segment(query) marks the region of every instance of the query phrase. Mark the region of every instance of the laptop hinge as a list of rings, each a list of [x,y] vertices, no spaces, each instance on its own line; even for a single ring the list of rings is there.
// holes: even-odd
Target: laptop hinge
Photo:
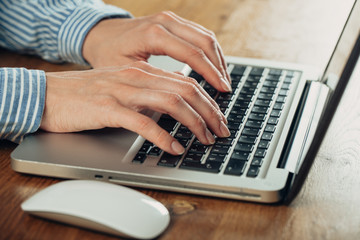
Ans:
[[[315,81],[309,81],[304,92],[304,96],[301,100],[298,111],[293,123],[293,129],[288,141],[289,143],[287,148],[283,156],[282,167],[293,173],[297,171],[302,162],[311,143],[320,120],[322,114],[328,99],[329,91],[329,87],[321,82]]]

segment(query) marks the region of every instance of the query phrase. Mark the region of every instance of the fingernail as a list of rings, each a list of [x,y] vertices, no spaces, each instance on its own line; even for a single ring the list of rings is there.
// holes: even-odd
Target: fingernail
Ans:
[[[223,136],[221,137],[228,137],[230,136],[230,132],[228,128],[223,121],[222,123],[221,121],[220,126],[220,132],[221,132]]]
[[[171,147],[175,153],[176,152],[179,155],[183,154],[185,151],[184,147],[178,142],[177,141],[173,141],[171,145]]]
[[[214,144],[215,143],[215,139],[212,133],[207,129],[206,130],[206,135],[207,139],[210,144]]]
[[[221,85],[224,90],[228,92],[231,92],[232,90],[231,86],[228,81],[227,81],[223,78],[221,78]]]

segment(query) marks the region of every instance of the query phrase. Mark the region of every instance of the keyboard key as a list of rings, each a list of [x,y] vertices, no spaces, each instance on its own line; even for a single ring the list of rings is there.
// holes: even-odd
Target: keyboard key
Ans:
[[[235,130],[240,128],[241,124],[241,122],[235,121],[228,121],[227,127],[230,129],[234,129]]]
[[[185,157],[183,161],[190,162],[200,162],[202,160],[203,154],[196,153],[192,153],[188,152]]]
[[[164,118],[160,118],[158,122],[158,125],[164,129],[168,132],[172,132],[174,130],[177,123],[177,121],[175,120],[168,119]]]
[[[262,166],[263,160],[262,158],[256,158],[256,157],[252,160],[251,165],[254,166],[259,166],[260,168],[261,164]]]
[[[267,149],[269,147],[270,143],[270,141],[266,140],[261,140],[258,145],[258,149],[259,148]]]
[[[252,136],[258,136],[260,133],[259,129],[245,127],[242,132],[243,135]]]
[[[235,65],[231,73],[231,75],[244,75],[244,73],[246,69],[246,68],[245,66]]]
[[[258,166],[250,166],[250,167],[247,173],[247,177],[257,177],[257,176],[259,172],[260,167]]]
[[[143,153],[138,153],[134,158],[132,161],[134,163],[138,163],[142,164],[145,160],[146,159],[146,155]]]
[[[279,110],[273,109],[270,115],[271,117],[275,117],[279,118],[281,114],[281,110]]]
[[[274,133],[276,128],[276,125],[271,124],[267,124],[264,130],[264,131]]]
[[[184,169],[201,171],[206,172],[212,173],[216,173],[220,172],[222,164],[221,162],[212,161],[208,161],[204,164],[203,164],[199,162],[182,162],[182,165],[181,163],[180,168]]]
[[[224,173],[224,174],[229,175],[234,175],[239,176],[243,174],[246,167],[246,162],[244,161],[230,161],[226,167]]]
[[[162,152],[162,151],[159,147],[155,146],[152,146],[147,153],[147,155],[155,156],[159,156]]]
[[[254,150],[254,145],[252,144],[241,143],[237,143],[235,146],[235,149],[233,150],[237,151],[250,152],[252,152],[253,148]]]
[[[233,152],[231,156],[231,159],[237,161],[235,160],[242,161],[248,161],[249,159],[249,152],[237,151],[236,150],[234,151]]]
[[[276,75],[280,76],[282,72],[282,70],[280,69],[270,69],[268,74],[271,75]]]
[[[228,146],[232,145],[233,141],[234,141],[233,138],[216,138],[216,144],[219,145],[228,145]]]
[[[255,128],[257,129],[261,129],[263,125],[263,122],[261,121],[249,120],[247,121],[246,122],[245,127]]]
[[[268,132],[264,132],[261,138],[261,140],[265,140],[270,141],[272,139],[273,135],[272,133]]]
[[[199,84],[203,79],[204,81],[204,79],[201,75],[194,71],[191,71],[190,75],[189,73],[189,77],[194,78]]]
[[[243,143],[255,144],[257,138],[253,136],[247,136],[242,134],[239,139],[238,142]]]
[[[270,106],[272,101],[268,100],[257,99],[254,104],[256,106],[268,107]]]
[[[207,152],[208,148],[208,146],[200,144],[192,144],[189,149],[189,152],[195,153],[199,153],[204,154]]]
[[[263,74],[264,70],[264,68],[258,67],[253,67],[250,73],[250,75],[259,76],[261,76]]]
[[[284,103],[278,102],[277,101],[274,105],[273,109],[278,110],[282,110],[284,106]]]
[[[152,143],[146,141],[142,146],[139,151],[139,153],[141,153],[146,154],[153,145]]]
[[[273,95],[272,93],[261,93],[258,95],[258,99],[272,100],[274,96]]]
[[[207,159],[207,161],[213,161],[220,162],[224,162],[226,155],[226,154],[210,153]]]
[[[253,120],[264,121],[266,119],[266,115],[262,113],[250,113],[249,118],[247,119]]]
[[[254,106],[251,111],[253,113],[261,113],[266,114],[268,111],[268,107]]]
[[[176,167],[180,160],[182,156],[180,155],[176,155],[176,156],[165,152],[162,156],[157,165],[161,166],[170,167]]]
[[[211,153],[223,154],[227,154],[230,147],[229,145],[223,145],[215,144],[211,150]]]
[[[253,156],[260,158],[264,158],[266,154],[266,149],[259,148],[255,151],[255,155]]]
[[[269,124],[275,124],[276,125],[277,124],[279,119],[276,117],[270,117],[268,121]]]

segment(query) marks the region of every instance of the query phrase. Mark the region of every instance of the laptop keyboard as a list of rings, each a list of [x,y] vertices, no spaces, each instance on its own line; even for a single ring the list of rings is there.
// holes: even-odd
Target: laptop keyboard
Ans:
[[[143,164],[148,157],[158,157],[158,167],[167,167],[192,170],[213,173],[221,173],[225,175],[231,175],[251,177],[257,177],[264,162],[265,157],[276,130],[286,100],[294,77],[294,71],[238,65],[229,65],[232,82],[233,93],[223,93],[219,92],[209,84],[196,72],[192,71],[189,76],[197,80],[211,97],[215,99],[221,110],[227,118],[231,135],[226,138],[216,138],[216,142],[212,145],[202,145],[187,127],[181,124],[168,115],[162,115],[158,124],[176,138],[186,149],[185,154],[178,156],[174,156],[163,151],[149,141],[146,140],[133,160],[134,163]]]

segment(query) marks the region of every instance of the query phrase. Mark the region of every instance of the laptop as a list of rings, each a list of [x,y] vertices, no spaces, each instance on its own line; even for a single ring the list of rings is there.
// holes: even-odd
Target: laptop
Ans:
[[[196,79],[215,100],[228,119],[231,136],[227,138],[217,138],[215,144],[208,146],[202,145],[188,129],[169,116],[150,111],[144,112],[175,137],[187,150],[182,156],[173,156],[163,151],[137,134],[124,129],[109,128],[98,130],[64,134],[49,133],[40,131],[27,137],[11,154],[13,170],[22,173],[69,179],[95,179],[130,186],[233,199],[265,203],[289,203],[296,197],[307,175],[337,107],[348,81],[351,77],[359,58],[360,48],[360,5],[356,0],[333,53],[325,70],[320,73],[312,68],[286,63],[236,57],[226,57],[229,72],[232,78],[233,93],[220,93],[204,81],[202,77],[187,66],[182,69],[183,73]],[[165,58],[151,58],[150,62],[167,69],[179,67],[178,63]]]

